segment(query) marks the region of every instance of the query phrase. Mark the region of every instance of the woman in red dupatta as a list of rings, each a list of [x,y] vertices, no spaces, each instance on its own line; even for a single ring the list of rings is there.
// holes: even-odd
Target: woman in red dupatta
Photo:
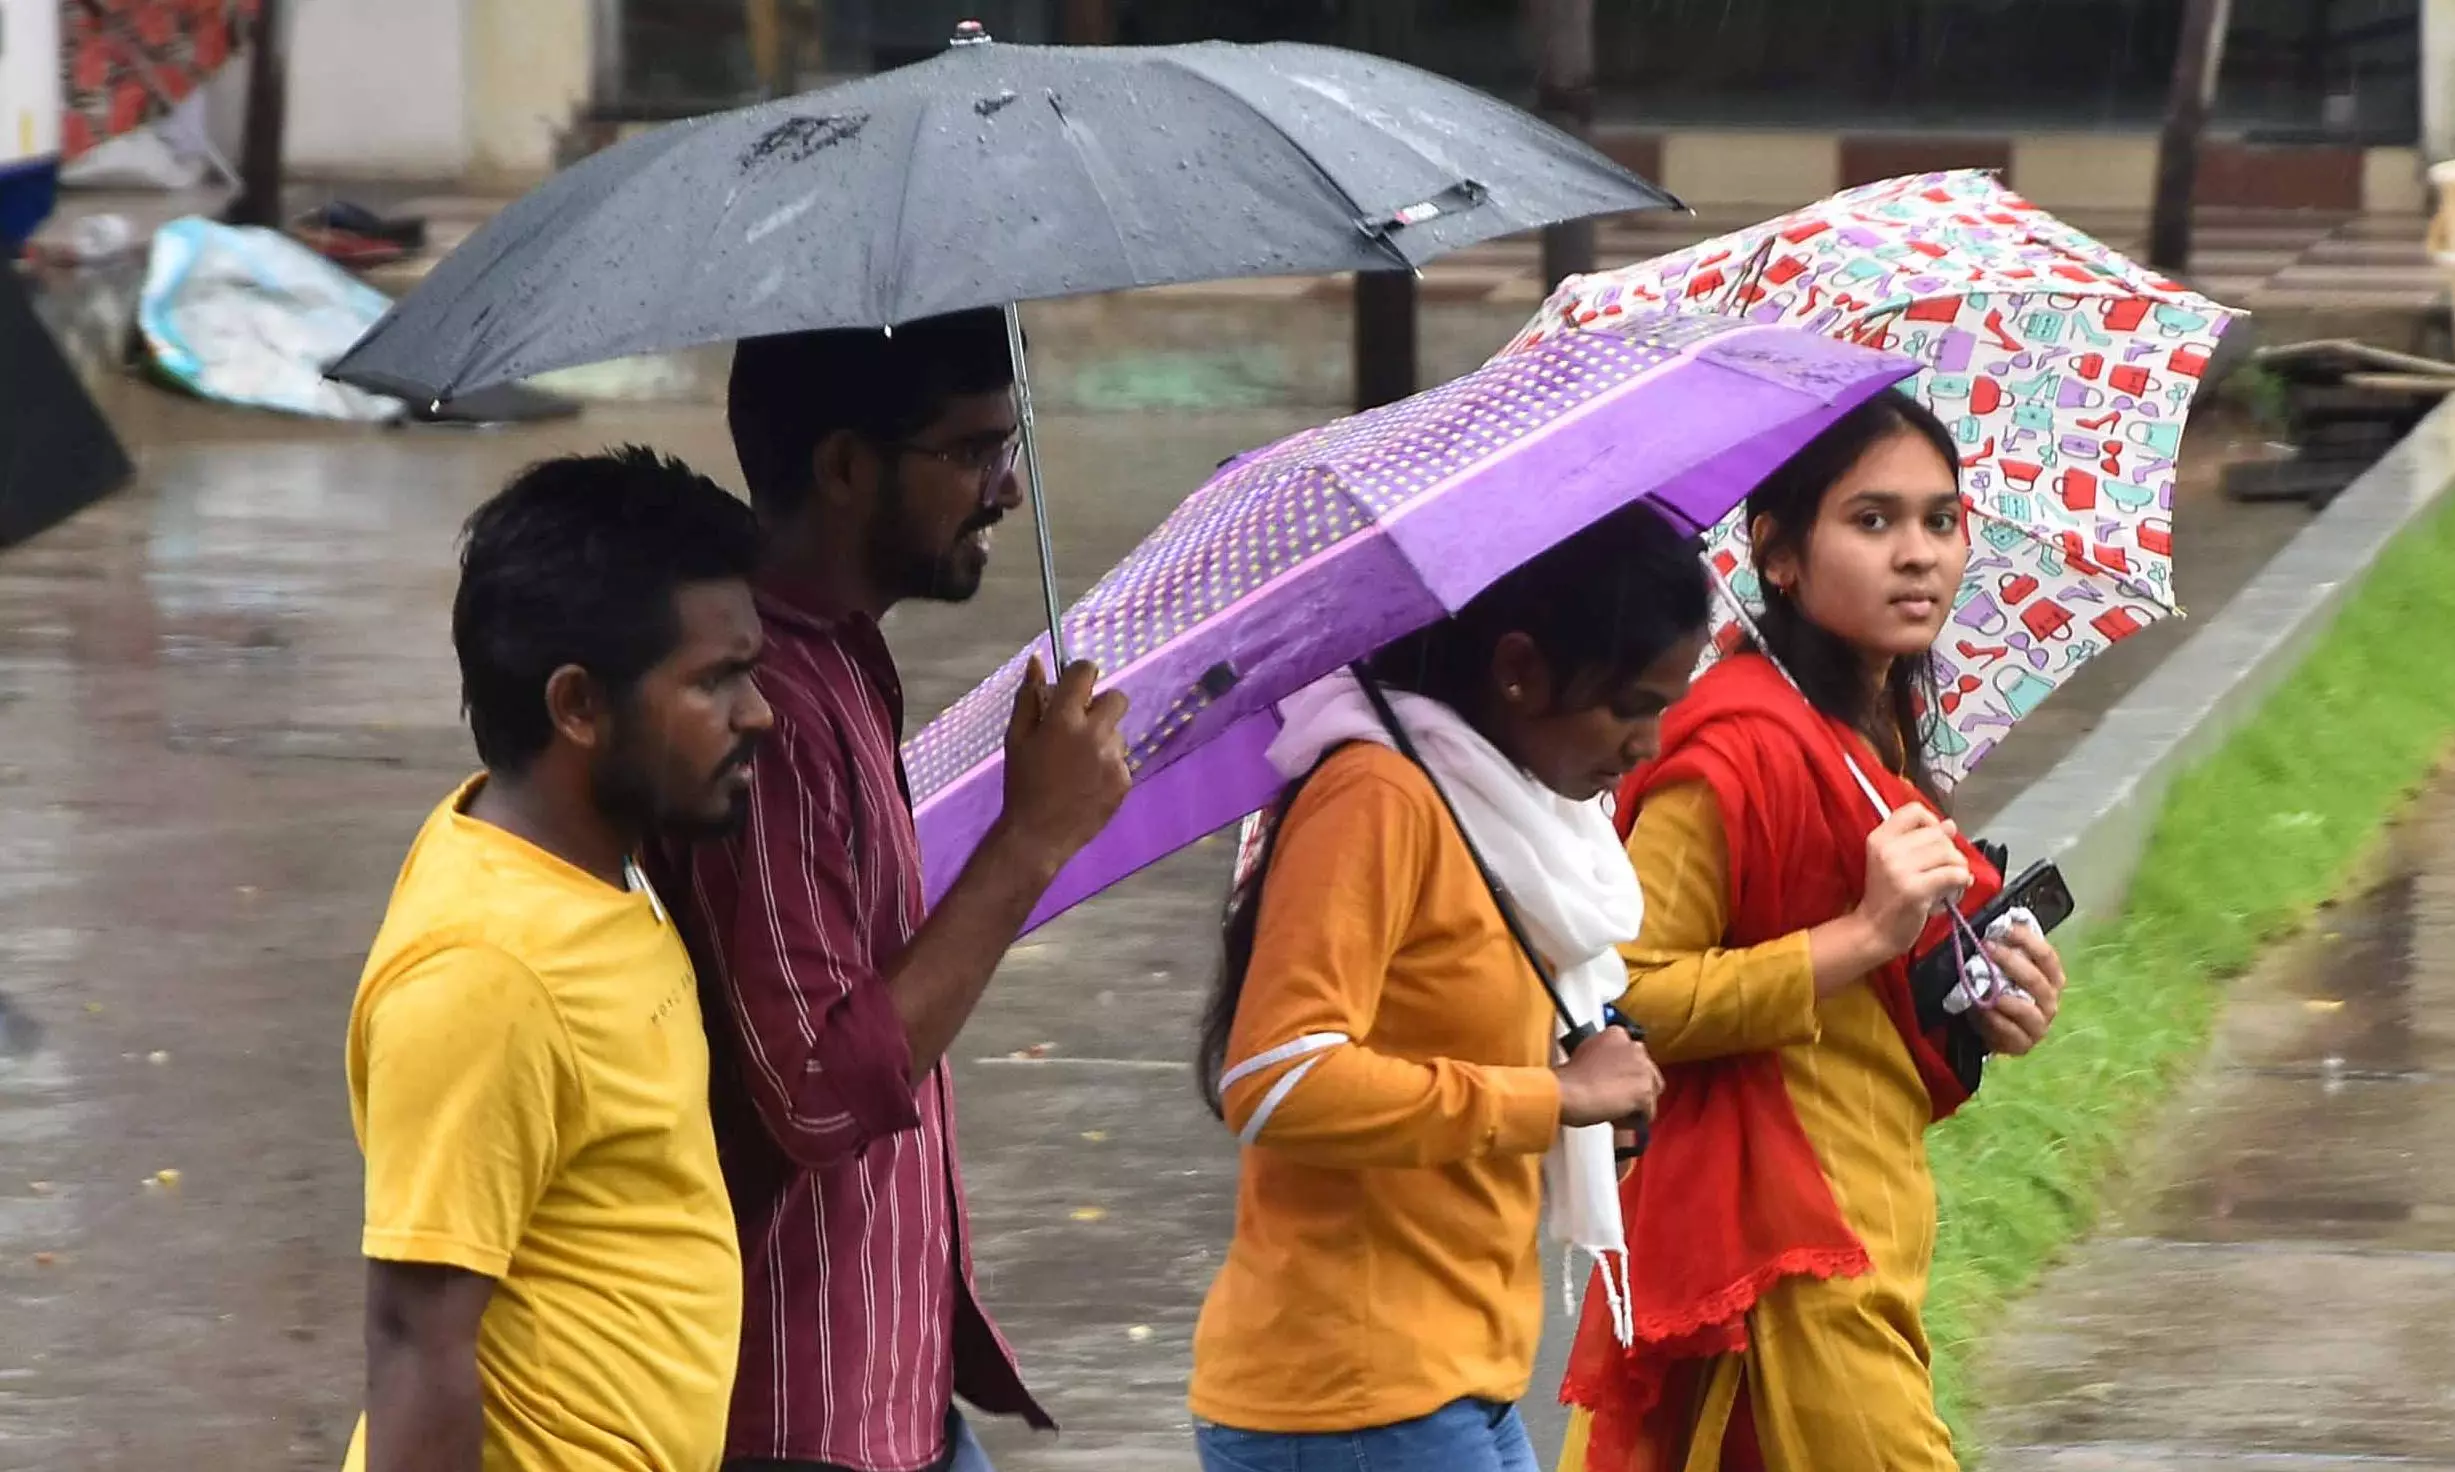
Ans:
[[[1951,1439],[1935,1410],[1921,1314],[1937,1219],[1923,1133],[1969,1097],[1983,1053],[2024,1054],[2045,1037],[2064,980],[2045,937],[2024,931],[1994,950],[2005,977],[2027,994],[1923,1032],[1909,991],[1907,958],[1949,938],[1936,909],[1956,893],[1971,912],[2000,889],[2001,876],[1943,816],[1921,737],[1934,694],[1928,653],[1947,620],[1969,556],[1955,447],[1945,427],[1911,399],[1888,393],[1840,421],[1750,496],[1750,531],[1766,606],[1761,635],[1781,669],[1753,648],[1719,663],[1665,719],[1661,757],[1630,777],[1619,810],[1647,900],[1622,1009],[1644,1025],[1667,1079],[1649,1152],[1624,1183],[1636,1342],[1623,1349],[1591,1294],[1562,1393],[1575,1410],[1563,1472],[1786,1472],[1955,1468]],[[1861,777],[1893,813],[1880,820]]]

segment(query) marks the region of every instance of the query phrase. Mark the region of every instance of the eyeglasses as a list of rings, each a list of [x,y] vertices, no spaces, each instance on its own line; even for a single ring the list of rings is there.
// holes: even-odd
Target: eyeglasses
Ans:
[[[898,452],[925,457],[978,477],[982,499],[986,502],[995,496],[999,487],[1014,470],[1020,451],[1020,429],[993,441],[973,441],[951,448],[928,446],[904,442],[894,442],[888,447]]]

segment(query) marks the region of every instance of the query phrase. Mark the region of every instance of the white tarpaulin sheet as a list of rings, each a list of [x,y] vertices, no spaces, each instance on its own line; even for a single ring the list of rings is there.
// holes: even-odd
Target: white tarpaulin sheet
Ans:
[[[207,399],[327,419],[381,421],[401,416],[402,402],[328,381],[323,372],[391,307],[389,299],[303,246],[274,231],[226,226],[192,216],[163,227],[155,236],[137,320],[155,366],[166,379]]]

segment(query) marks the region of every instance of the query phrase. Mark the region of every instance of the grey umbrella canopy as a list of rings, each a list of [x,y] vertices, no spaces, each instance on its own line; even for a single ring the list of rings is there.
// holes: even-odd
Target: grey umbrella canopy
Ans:
[[[892,325],[960,309],[1197,280],[1406,268],[1476,242],[1574,218],[1677,204],[1662,191],[1540,120],[1471,88],[1381,57],[1297,44],[1100,48],[1011,46],[974,34],[934,59],[814,93],[668,126],[595,155],[512,206],[450,256],[331,371],[336,379],[424,402],[574,365],[794,329]]]

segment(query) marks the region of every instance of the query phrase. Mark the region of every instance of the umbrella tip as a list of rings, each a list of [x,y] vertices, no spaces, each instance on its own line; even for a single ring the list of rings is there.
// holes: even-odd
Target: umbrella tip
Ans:
[[[990,43],[992,38],[982,22],[971,18],[958,23],[949,44],[955,47],[973,46]]]

